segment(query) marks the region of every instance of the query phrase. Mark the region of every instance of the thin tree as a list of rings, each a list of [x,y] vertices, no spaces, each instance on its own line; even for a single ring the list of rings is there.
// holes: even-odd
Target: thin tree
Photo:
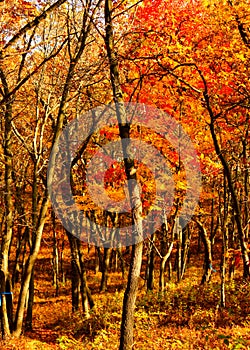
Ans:
[[[142,259],[143,245],[142,236],[143,238],[142,225],[142,205],[140,195],[139,187],[136,182],[136,172],[134,166],[134,160],[128,156],[128,143],[123,143],[123,150],[125,169],[127,180],[135,180],[135,181],[130,181],[129,192],[132,211],[132,223],[136,229],[133,233],[137,239],[137,243],[132,246],[132,254],[127,286],[124,294],[120,342],[119,350],[131,350],[133,345],[134,311],[140,274]],[[126,113],[123,99],[123,95],[120,83],[118,61],[115,50],[113,29],[112,24],[112,0],[105,0],[105,32],[106,30],[105,40],[110,69],[110,76],[113,93],[113,98],[115,103],[117,118],[119,126],[120,139],[129,139],[130,135],[130,125]]]

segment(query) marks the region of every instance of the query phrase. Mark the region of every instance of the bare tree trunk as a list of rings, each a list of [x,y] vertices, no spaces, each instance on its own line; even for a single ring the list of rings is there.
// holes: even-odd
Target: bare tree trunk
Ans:
[[[95,247],[95,274],[96,274],[100,271],[98,270],[102,270],[102,259],[100,249],[100,247]]]
[[[29,287],[31,277],[34,266],[40,247],[43,230],[46,219],[46,216],[49,203],[48,197],[46,194],[41,207],[39,219],[39,224],[36,233],[36,237],[32,251],[26,263],[25,268],[23,279],[23,283],[21,284],[21,288],[19,296],[14,327],[13,336],[19,337],[21,333],[22,329],[24,315],[25,307],[25,303]]]
[[[71,283],[72,303],[72,312],[76,312],[79,308],[80,292],[80,278],[78,268],[77,266],[78,262],[77,242],[77,238],[72,235],[70,234],[72,233],[67,232],[68,239],[69,239],[71,254]]]
[[[165,268],[166,263],[170,256],[173,248],[173,240],[169,245],[167,253],[162,257],[160,267],[160,271],[159,286],[160,292],[163,292],[165,289],[165,280],[164,276]]]
[[[118,247],[117,249],[117,253],[121,264],[122,278],[124,278],[125,274],[125,262],[123,256],[121,247]]]
[[[164,222],[162,225],[161,230],[162,234],[161,249],[161,257],[160,255],[161,260],[160,265],[159,286],[159,293],[163,293],[165,289],[165,276],[166,264],[168,260],[169,276],[169,280],[171,279],[172,275],[172,267],[170,259],[169,259],[171,255],[174,244],[174,232],[175,222],[174,218],[176,217],[177,213],[177,208],[174,216],[172,225],[169,234],[168,232],[168,228],[167,219],[165,213],[164,214]]]
[[[67,235],[70,243],[71,255],[71,260],[72,272],[71,276],[72,286],[72,312],[79,310],[80,297],[81,295],[82,306],[85,317],[89,317],[89,309],[94,308],[94,302],[89,289],[87,285],[86,272],[85,268],[79,239],[73,236],[71,233],[67,232]]]
[[[102,269],[102,276],[100,290],[101,292],[105,292],[107,288],[108,276],[108,271],[110,263],[111,248],[104,248],[103,264]]]
[[[147,279],[147,291],[152,291],[154,287],[154,264],[155,254],[154,247],[155,235],[154,233],[151,237],[151,241],[149,241],[149,247],[147,272],[146,281]]]
[[[142,260],[143,245],[142,236],[143,238],[142,226],[142,205],[140,195],[139,187],[136,180],[136,171],[134,167],[134,160],[128,156],[128,144],[123,144],[123,151],[126,175],[128,180],[134,180],[136,181],[129,182],[129,190],[132,212],[132,224],[134,225],[135,229],[133,233],[136,236],[138,244],[133,245],[130,269],[129,271],[127,287],[124,295],[120,343],[120,350],[131,350],[133,345],[134,311]],[[109,60],[111,81],[114,101],[116,105],[116,112],[119,125],[120,139],[129,139],[130,135],[130,124],[128,123],[123,100],[123,96],[120,84],[117,56],[114,47],[114,41],[112,25],[112,0],[105,0],[105,25],[106,33],[105,40],[107,52]]]
[[[38,220],[38,186],[37,182],[38,176],[38,167],[39,161],[40,156],[35,151],[34,153],[34,167],[33,172],[32,195],[32,233],[31,241],[32,239],[31,246],[31,254],[33,249],[36,237],[36,232]],[[28,302],[28,303],[26,319],[25,328],[27,330],[32,330],[33,305],[34,301],[34,265],[32,269],[29,285]],[[38,128],[38,124],[40,123],[37,123],[36,131]]]
[[[9,335],[6,331],[5,325],[7,324],[9,327],[10,332],[11,332],[13,328],[12,317],[13,312],[12,297],[11,286],[11,282],[9,278],[6,279],[4,274],[2,270],[0,270],[0,299],[1,303],[0,308],[0,318],[2,334],[2,338],[5,338],[9,336]]]
[[[87,284],[87,279],[85,266],[83,258],[82,250],[80,241],[78,239],[77,243],[79,262],[78,268],[80,271],[80,275],[81,287],[80,289],[81,293],[82,307],[85,317],[89,317],[90,315],[88,311],[94,307],[94,301],[89,288]]]
[[[220,306],[223,308],[227,307],[226,306],[226,294],[225,289],[226,275],[226,271],[228,256],[228,227],[229,209],[228,207],[230,195],[227,196],[227,184],[225,174],[224,175],[224,179],[223,183],[224,187],[223,192],[223,216],[221,212],[222,232],[222,246],[221,267],[221,295]]]
[[[202,278],[201,283],[202,284],[208,283],[210,281],[211,275],[213,269],[212,264],[212,253],[211,242],[207,233],[206,229],[202,223],[196,219],[193,220],[197,223],[197,224],[199,228],[201,236],[204,246],[205,251],[204,262],[204,273]]]
[[[233,208],[235,213],[235,219],[237,227],[238,233],[241,249],[243,260],[243,278],[248,278],[250,275],[250,262],[248,254],[248,250],[245,233],[242,224],[242,220],[239,202],[234,186],[232,176],[229,165],[219,144],[215,129],[215,125],[216,117],[214,113],[210,104],[210,98],[208,94],[208,90],[205,78],[199,70],[198,70],[201,77],[203,81],[205,88],[203,94],[206,105],[210,118],[210,130],[214,145],[216,153],[222,164],[227,181],[229,190],[231,195],[232,199]]]
[[[6,286],[7,280],[9,276],[9,263],[8,265],[10,245],[12,239],[13,223],[13,189],[14,191],[12,174],[13,170],[12,160],[13,156],[12,151],[12,128],[11,124],[12,116],[12,103],[10,99],[6,98],[5,108],[4,115],[4,142],[3,146],[4,156],[4,162],[5,166],[4,170],[5,180],[4,202],[5,210],[5,223],[4,232],[2,233],[2,237],[0,257],[0,270],[2,271],[4,278],[1,278],[1,289],[4,293]],[[2,322],[5,336],[10,336],[10,328],[8,316],[8,312],[6,302],[6,298],[2,296],[2,304],[1,308],[2,314]],[[9,89],[6,77],[0,65],[0,77],[3,87],[4,95],[5,97],[9,95]],[[2,57],[0,55],[0,62]]]
[[[64,284],[66,280],[65,281],[65,277],[64,260],[64,247],[65,243],[64,242],[64,238],[61,245],[60,254],[60,281]]]
[[[22,218],[22,225],[18,225],[17,230],[17,239],[15,256],[15,260],[12,272],[12,288],[14,289],[15,285],[20,279],[22,271],[22,251],[27,239],[29,233],[29,229],[26,221],[25,208],[24,202],[22,197],[25,190],[25,180],[24,180],[27,175],[27,171],[28,167],[25,163],[23,173],[21,179],[13,173],[13,180],[15,184],[15,192],[16,194],[15,205],[17,212],[19,218]]]
[[[25,326],[25,330],[32,330],[33,311],[34,297],[34,266],[31,273],[30,283],[29,284],[28,302],[27,312]]]
[[[52,259],[53,273],[53,286],[55,286],[56,290],[56,296],[60,295],[59,294],[59,259],[58,244],[57,239],[56,224],[55,215],[56,214],[52,213],[53,232],[53,255]]]
[[[223,234],[222,252],[221,263],[221,298],[220,303],[221,307],[225,308],[226,306],[226,295],[225,291],[226,273],[227,260],[228,248],[228,228],[225,226],[224,225],[222,234]]]
[[[177,224],[176,230],[177,240],[177,250],[176,254],[177,270],[177,281],[179,282],[181,281],[182,269],[182,245],[183,235],[182,228],[181,226]]]
[[[181,280],[183,278],[186,268],[188,260],[189,250],[190,246],[191,234],[189,227],[190,226],[186,226],[184,229],[184,236],[183,234],[184,239],[183,243],[182,258],[181,276]]]
[[[249,168],[247,165],[247,159],[249,159],[249,155],[247,151],[247,141],[249,138],[249,126],[248,126],[245,137],[244,137],[242,141],[243,151],[243,158],[244,170],[243,168],[244,174],[244,222],[244,226],[245,238],[248,243],[249,235],[249,221],[250,223],[249,216],[249,206],[248,202],[249,196],[249,188],[250,184],[249,177]]]

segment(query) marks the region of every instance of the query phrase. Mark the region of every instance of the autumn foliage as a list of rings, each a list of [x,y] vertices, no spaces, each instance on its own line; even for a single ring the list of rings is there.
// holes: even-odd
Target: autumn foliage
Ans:
[[[129,127],[129,138],[137,140],[157,150],[166,163],[165,185],[157,189],[156,170],[135,158],[131,163],[140,192],[143,220],[152,212],[154,221],[161,220],[161,225],[152,233],[152,222],[143,233],[142,262],[134,319],[134,349],[249,349],[249,278],[250,274],[249,209],[249,181],[250,31],[250,9],[248,0],[168,0],[112,1],[111,17],[113,41],[112,56],[107,43],[107,1],[97,0],[10,0],[0,2],[0,228],[0,312],[3,349],[115,349],[119,343],[123,296],[133,258],[132,248],[118,245],[120,227],[129,228],[134,219],[132,209],[128,206],[127,213],[116,214],[119,203],[130,196],[127,184],[128,174],[128,159],[112,160],[110,154],[103,154],[102,163],[110,166],[94,175],[103,186],[97,199],[92,197],[87,181],[87,172],[96,153],[105,146],[122,138],[121,124],[112,122],[95,131],[99,116],[95,109],[99,106],[111,106],[118,98],[120,106],[132,102],[162,110],[157,118],[148,112],[147,121],[152,128],[133,123]],[[53,170],[58,161],[53,150],[63,129],[89,111],[92,113],[81,127],[95,130],[75,152],[71,159],[70,186],[75,203],[86,219],[84,237],[96,237],[95,245],[90,239],[83,242],[66,230],[55,215],[49,197],[48,186],[54,178]],[[180,151],[164,137],[165,116],[180,124],[195,149],[201,175],[201,187],[198,204],[185,228],[178,217],[188,192],[198,194],[199,188],[189,188],[188,175]],[[100,205],[103,192],[112,202],[112,210],[104,210]],[[66,198],[60,198],[64,212],[69,211]],[[160,193],[165,206],[157,206]],[[189,169],[196,166],[196,161],[190,159]],[[114,68],[119,79],[114,85]],[[113,236],[107,237],[107,227]],[[110,240],[115,244],[100,244]]]

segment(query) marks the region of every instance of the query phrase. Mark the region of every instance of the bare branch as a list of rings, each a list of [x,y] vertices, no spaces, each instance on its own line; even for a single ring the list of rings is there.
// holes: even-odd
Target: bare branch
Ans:
[[[38,16],[32,21],[28,23],[23,27],[19,30],[19,32],[14,35],[6,44],[3,49],[5,50],[15,42],[24,34],[29,30],[38,25],[41,21],[47,17],[47,15],[64,3],[68,0],[58,0],[46,10],[45,10]]]

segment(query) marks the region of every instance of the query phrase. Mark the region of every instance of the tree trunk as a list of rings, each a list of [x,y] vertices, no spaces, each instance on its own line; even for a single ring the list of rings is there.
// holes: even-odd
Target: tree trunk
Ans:
[[[57,239],[56,224],[55,215],[56,214],[52,213],[53,232],[53,255],[52,259],[53,273],[53,285],[56,289],[56,296],[59,296],[59,259],[58,244]]]
[[[80,275],[81,287],[80,289],[81,293],[82,307],[85,317],[89,317],[89,310],[93,308],[94,306],[94,301],[91,294],[90,290],[87,284],[87,280],[86,271],[84,263],[82,251],[81,246],[81,244],[79,240],[77,240],[77,244],[79,261],[78,269],[80,270]]]
[[[162,257],[160,267],[160,271],[159,286],[160,292],[164,292],[165,288],[165,280],[164,276],[166,263],[170,256],[173,248],[173,240],[170,244],[170,245],[166,254]]]
[[[226,178],[228,183],[228,187],[231,194],[233,206],[235,214],[235,219],[237,227],[240,243],[243,260],[243,278],[248,278],[250,275],[250,263],[248,254],[248,250],[245,233],[242,225],[242,221],[240,207],[236,192],[234,186],[230,169],[228,163],[220,146],[217,137],[215,130],[215,126],[214,124],[216,119],[210,104],[210,99],[208,94],[206,82],[204,78],[200,72],[201,76],[205,85],[205,90],[203,94],[204,98],[210,117],[210,130],[214,145],[216,153],[222,164]]]
[[[197,224],[199,228],[201,236],[204,246],[205,253],[204,260],[204,273],[202,278],[201,283],[202,284],[208,283],[210,281],[211,275],[213,269],[212,264],[212,251],[211,242],[208,235],[206,230],[203,224],[199,221],[195,219],[194,220]]]
[[[36,233],[36,237],[34,243],[34,247],[32,248],[32,252],[29,257],[26,263],[23,277],[23,281],[21,285],[21,289],[19,295],[18,303],[14,325],[14,329],[13,336],[19,337],[21,333],[22,329],[24,315],[25,307],[25,303],[30,283],[30,281],[35,262],[40,248],[41,241],[44,225],[46,220],[46,216],[49,202],[47,195],[45,195],[41,208],[39,219],[39,224]]]
[[[104,248],[103,264],[102,269],[102,276],[100,290],[101,292],[105,292],[107,288],[108,276],[108,271],[110,263],[111,248]]]
[[[177,281],[179,282],[181,281],[182,269],[182,247],[183,241],[182,243],[183,237],[182,228],[181,226],[177,224],[176,230],[177,240],[177,250],[176,254],[177,272]]]
[[[79,309],[80,291],[80,278],[78,269],[77,264],[78,257],[77,246],[77,238],[72,235],[70,234],[72,233],[67,232],[68,239],[69,239],[71,254],[71,283],[72,303],[72,311],[73,313]]]
[[[154,287],[154,263],[155,255],[154,246],[153,244],[155,240],[155,235],[154,233],[151,237],[151,241],[149,241],[149,250],[148,257],[147,276],[147,291],[152,291]]]
[[[175,221],[173,219],[173,223],[168,237],[168,229],[167,220],[164,213],[164,221],[165,221],[162,225],[161,231],[162,235],[161,244],[161,259],[160,266],[159,285],[159,289],[160,293],[163,293],[165,289],[165,276],[166,264],[168,260],[169,260],[169,279],[171,279],[172,271],[172,267],[170,259],[169,259],[171,254],[173,248],[174,242],[174,225]],[[176,210],[175,217],[177,213],[177,211]]]
[[[12,297],[11,286],[11,282],[9,278],[8,277],[6,281],[3,271],[0,270],[0,299],[1,303],[0,308],[0,317],[2,334],[2,338],[4,338],[8,337],[10,333],[7,331],[11,332],[13,328],[12,317],[13,312]],[[7,323],[8,329],[5,328]]]
[[[226,306],[226,299],[225,288],[226,274],[226,270],[228,255],[228,229],[224,224],[223,231],[223,241],[222,248],[221,267],[221,298],[220,303],[221,307],[225,308]]]
[[[12,103],[10,98],[8,98],[9,93],[9,89],[6,77],[4,72],[0,65],[0,77],[2,84],[4,93],[4,97],[7,97],[5,106],[4,117],[4,136],[3,145],[4,161],[5,169],[4,167],[5,185],[4,198],[5,220],[5,224],[4,231],[2,234],[2,239],[0,257],[0,269],[5,277],[1,279],[2,286],[2,290],[5,291],[5,285],[6,285],[9,273],[9,264],[8,266],[10,246],[12,240],[13,222],[13,196],[14,198],[13,189],[14,191],[12,174],[13,170],[12,160],[13,156],[12,151],[12,128],[11,124],[12,118]],[[10,335],[10,329],[7,309],[6,302],[6,298],[2,296],[2,305],[1,309],[2,313],[2,320],[5,337],[6,336]],[[0,52],[0,62],[2,57]]]
[[[117,249],[117,253],[121,264],[122,278],[124,278],[125,274],[125,262],[123,256],[121,247],[118,247]]]
[[[181,276],[181,280],[183,278],[186,268],[188,260],[189,251],[191,236],[190,230],[188,225],[184,229],[183,235],[184,239],[183,241],[182,258]]]
[[[123,304],[122,321],[121,325],[120,350],[131,350],[133,346],[133,339],[134,317],[134,311],[137,293],[138,285],[138,281],[140,276],[140,272],[142,260],[143,242],[135,244],[132,248],[131,266],[129,271],[127,287],[124,296]]]
[[[80,296],[81,295],[82,306],[85,317],[89,317],[89,309],[94,308],[94,302],[89,289],[87,285],[86,272],[83,260],[80,243],[79,239],[73,236],[71,233],[67,232],[67,235],[70,243],[71,255],[71,261],[72,271],[71,275],[72,287],[72,312],[79,310]]]
[[[64,238],[61,245],[60,256],[60,280],[64,285],[66,280],[65,277],[64,260],[64,247],[65,243],[64,242]]]
[[[26,317],[25,330],[32,330],[32,324],[33,312],[34,294],[34,266],[32,270],[29,286],[28,301],[27,313]]]
[[[133,247],[127,287],[124,295],[122,320],[121,327],[120,350],[131,350],[133,345],[134,310],[142,261],[143,243],[142,239],[143,235],[142,228],[142,206],[139,187],[136,180],[136,170],[134,167],[134,160],[129,155],[128,142],[122,143],[125,169],[129,187],[129,193],[132,211],[132,224],[135,228],[132,234],[135,235],[137,242]],[[105,25],[106,33],[105,40],[110,69],[110,74],[114,100],[116,107],[116,112],[119,125],[120,139],[129,139],[130,135],[130,124],[128,123],[125,109],[123,101],[123,96],[120,84],[117,56],[115,52],[112,24],[112,0],[105,0]]]

